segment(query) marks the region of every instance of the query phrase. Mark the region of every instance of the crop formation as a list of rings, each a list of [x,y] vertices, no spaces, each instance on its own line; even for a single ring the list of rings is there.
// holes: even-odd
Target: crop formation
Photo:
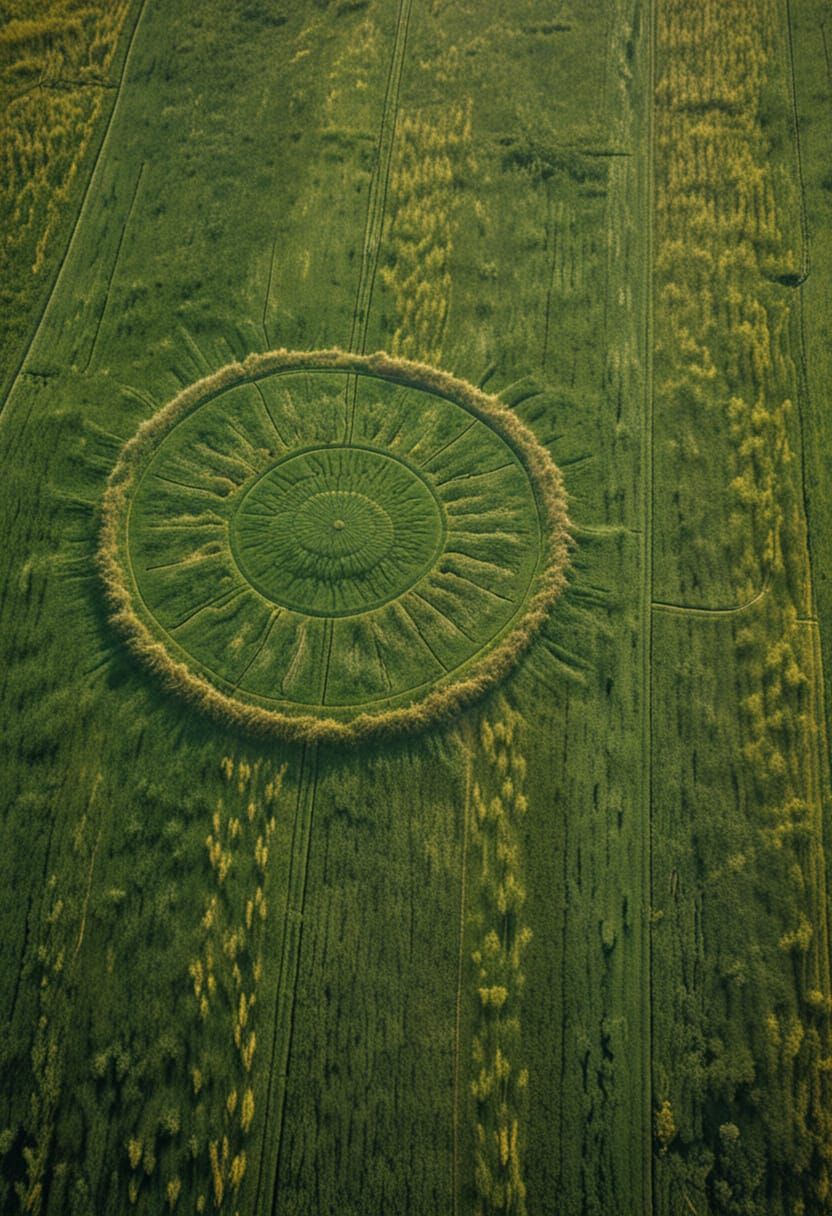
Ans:
[[[420,724],[459,708],[502,676],[529,641],[563,585],[567,543],[565,497],[560,476],[544,448],[498,402],[434,369],[382,356],[363,358],[330,352],[274,353],[225,368],[182,393],[137,433],[120,455],[105,501],[100,561],[119,629],[167,680],[234,722],[308,739],[343,739]]]

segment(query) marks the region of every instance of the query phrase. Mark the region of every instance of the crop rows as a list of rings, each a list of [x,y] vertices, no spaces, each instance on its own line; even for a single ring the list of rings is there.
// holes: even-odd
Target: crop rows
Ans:
[[[21,199],[12,265],[11,392],[0,419],[2,844],[0,1208],[49,1216],[148,1213],[583,1213],[814,1216],[830,1210],[832,1010],[824,838],[829,782],[823,659],[828,615],[824,386],[829,207],[825,116],[831,78],[820,2],[587,0],[580,5],[363,3],[49,8],[25,24],[17,0],[0,19],[0,45],[24,94],[9,107],[11,174]],[[567,579],[564,497],[552,465],[565,471],[575,540]]]
[[[688,466],[676,489],[682,563],[676,569],[668,546],[663,572],[676,615],[662,616],[662,645],[674,630],[698,629],[694,652],[711,644],[731,667],[733,690],[714,711],[724,715],[734,703],[733,756],[705,760],[710,770],[731,770],[740,797],[728,807],[698,805],[696,815],[710,826],[698,845],[708,902],[698,910],[707,951],[688,1011],[675,1004],[686,1059],[680,1076],[667,1073],[668,1057],[657,1069],[657,1132],[663,1158],[700,1135],[699,1167],[707,1163],[707,1195],[722,1209],[741,1201],[760,1213],[774,1193],[785,1210],[827,1211],[829,1124],[826,1063],[830,1047],[830,997],[823,842],[823,715],[817,716],[821,678],[804,618],[812,614],[812,580],[800,479],[802,453],[795,411],[797,384],[789,342],[800,229],[771,147],[784,147],[793,168],[792,127],[770,100],[781,79],[785,35],[778,6],[760,2],[746,21],[735,23],[722,5],[659,5],[657,233],[657,401],[674,420],[675,442],[661,436],[669,468]],[[664,1177],[696,1193],[695,1171],[670,1160]],[[717,1127],[703,1117],[716,1103],[723,1113]]]

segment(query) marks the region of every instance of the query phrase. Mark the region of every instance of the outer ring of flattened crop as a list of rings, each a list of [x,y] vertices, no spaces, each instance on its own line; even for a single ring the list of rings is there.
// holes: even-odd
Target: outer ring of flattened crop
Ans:
[[[565,586],[570,538],[565,489],[560,471],[532,432],[500,400],[451,375],[429,366],[382,353],[359,355],[332,349],[308,352],[280,350],[250,355],[241,363],[232,363],[185,389],[142,425],[123,448],[109,478],[103,501],[98,563],[111,612],[111,620],[134,654],[170,688],[227,725],[257,733],[308,742],[353,742],[420,729],[461,711],[504,677],[530,643]],[[224,693],[171,654],[136,611],[132,574],[126,551],[126,522],[132,492],[148,458],[171,428],[202,404],[225,390],[277,372],[313,370],[345,371],[372,376],[443,397],[459,405],[494,429],[510,446],[523,465],[535,495],[543,533],[543,555],[520,618],[492,649],[472,659],[459,678],[439,687],[411,705],[371,713],[365,711],[347,720],[304,713],[286,713],[250,704]]]

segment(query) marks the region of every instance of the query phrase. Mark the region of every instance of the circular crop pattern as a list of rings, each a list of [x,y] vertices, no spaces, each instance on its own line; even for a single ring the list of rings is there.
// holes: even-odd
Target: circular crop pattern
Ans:
[[[121,452],[106,492],[100,560],[116,622],[137,652],[175,687],[237,724],[307,740],[360,738],[374,732],[415,727],[462,707],[504,674],[538,628],[563,585],[568,541],[564,494],[559,472],[529,430],[497,400],[436,369],[380,355],[277,351],[234,364],[187,389],[141,427]]]
[[[445,532],[441,505],[427,483],[399,457],[372,449],[341,444],[322,446],[280,460],[245,491],[230,523],[231,548],[240,569],[262,596],[282,607],[312,616],[341,617],[371,610],[403,594],[428,570],[437,555]]]

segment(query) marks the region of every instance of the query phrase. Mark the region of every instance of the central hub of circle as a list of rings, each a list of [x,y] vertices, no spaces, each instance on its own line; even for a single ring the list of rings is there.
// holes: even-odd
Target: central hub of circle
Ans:
[[[444,517],[433,490],[416,470],[396,456],[370,448],[332,444],[286,457],[271,467],[246,492],[232,518],[229,532],[233,554],[242,574],[260,594],[280,607],[324,617],[355,615],[380,607],[412,586],[432,563],[444,539]]]
[[[298,548],[291,568],[302,566],[305,574],[332,582],[342,578],[365,574],[385,556],[393,543],[395,531],[391,516],[380,503],[368,495],[351,490],[325,490],[310,493],[302,502],[292,518],[291,535]],[[309,562],[301,556],[303,552],[309,555]],[[282,517],[276,526],[285,526]]]

